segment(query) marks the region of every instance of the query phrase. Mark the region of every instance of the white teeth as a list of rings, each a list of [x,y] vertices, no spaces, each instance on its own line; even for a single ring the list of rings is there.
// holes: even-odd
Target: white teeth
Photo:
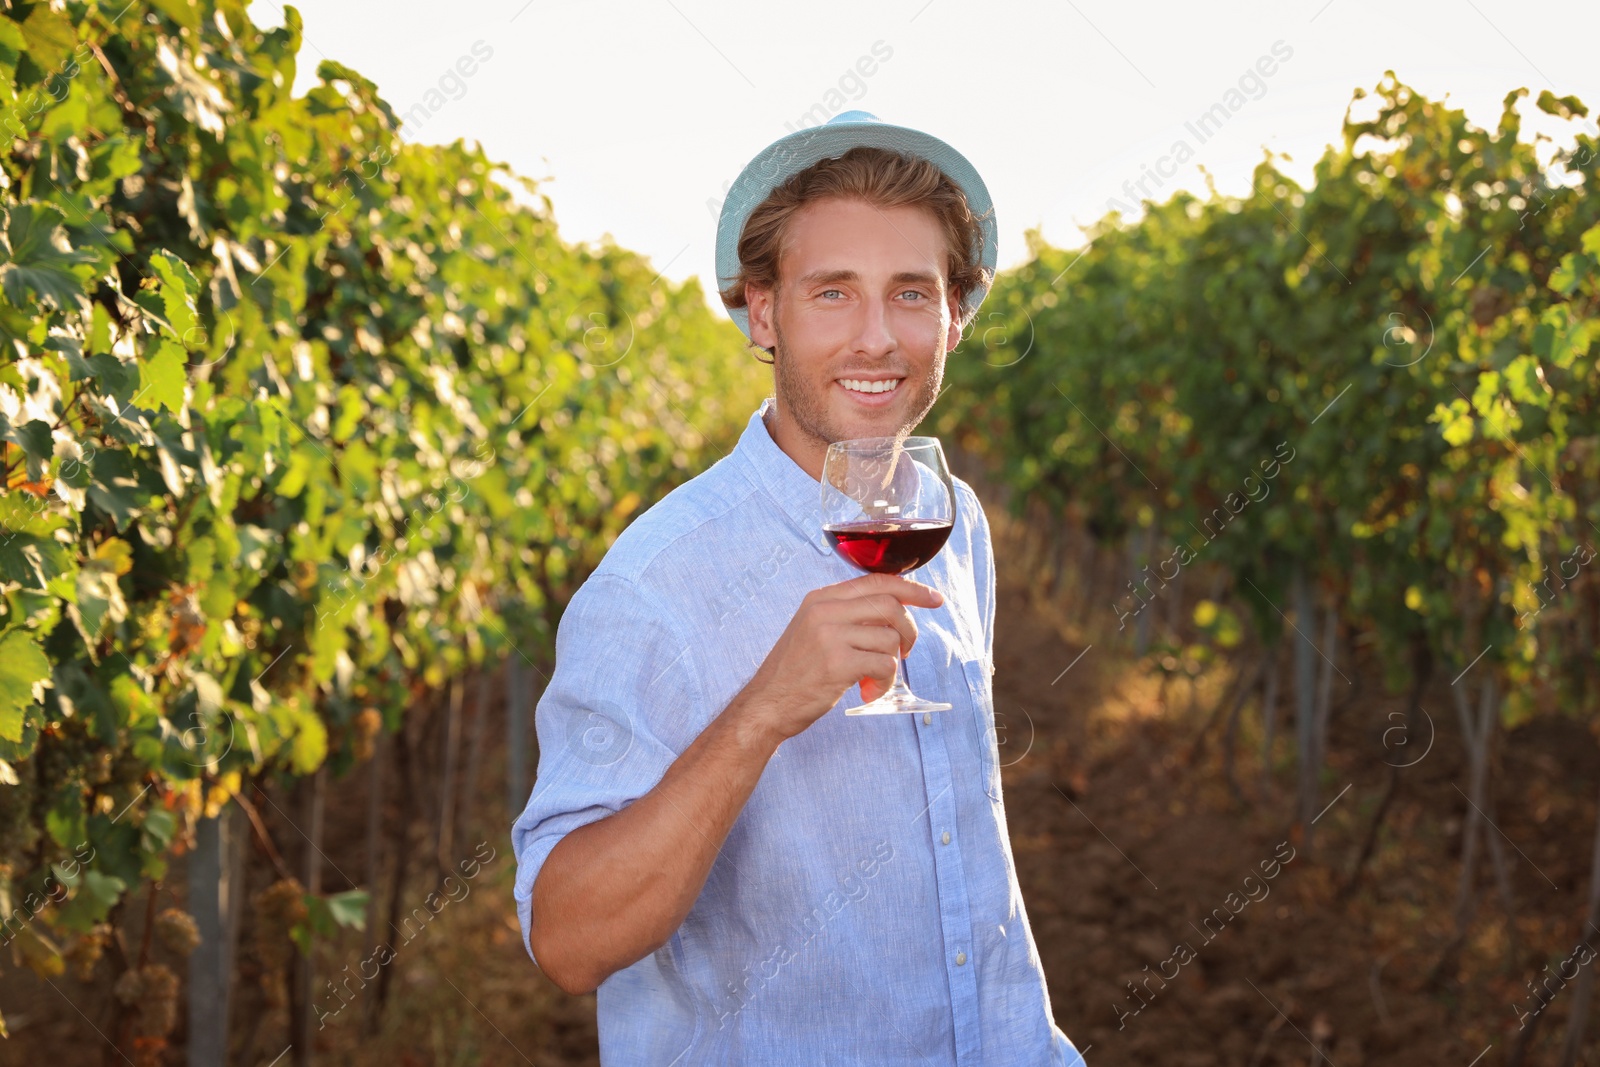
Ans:
[[[877,381],[855,380],[840,379],[838,383],[850,390],[868,393],[878,393],[892,390],[898,385],[899,379],[893,379]]]

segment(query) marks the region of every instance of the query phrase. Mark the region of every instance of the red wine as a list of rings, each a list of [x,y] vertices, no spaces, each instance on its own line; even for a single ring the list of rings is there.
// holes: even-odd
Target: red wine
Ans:
[[[951,521],[896,521],[875,520],[825,526],[824,530],[839,555],[854,566],[872,573],[902,574],[924,565],[938,553],[948,539],[952,526]]]

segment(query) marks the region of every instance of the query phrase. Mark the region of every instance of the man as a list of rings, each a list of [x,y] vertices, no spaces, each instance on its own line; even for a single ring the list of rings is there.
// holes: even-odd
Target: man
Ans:
[[[819,472],[829,441],[909,433],[936,401],[945,357],[985,295],[994,270],[996,233],[986,187],[967,161],[938,139],[852,111],[774,143],[732,185],[719,222],[718,267],[725,306],[774,366],[775,392],[751,418],[734,452],[638,517],[571,601],[558,628],[556,670],[536,710],[541,759],[534,794],[513,829],[519,912],[530,956],[568,993],[596,991],[602,1063],[634,1067],[675,1064],[1070,1065],[1082,1060],[1052,1019],[1042,969],[1018,889],[1001,798],[991,690],[995,573],[986,519],[972,490],[957,479],[957,517],[946,547],[912,579],[858,573],[834,554],[821,529]],[[842,709],[888,689],[900,654],[917,695],[951,703],[950,711],[845,718]]]

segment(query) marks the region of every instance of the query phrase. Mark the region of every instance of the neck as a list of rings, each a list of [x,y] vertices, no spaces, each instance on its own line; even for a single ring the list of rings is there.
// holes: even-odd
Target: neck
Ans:
[[[820,482],[823,465],[827,450],[827,443],[807,433],[795,423],[793,419],[787,417],[781,400],[775,400],[763,418],[767,430],[774,443],[813,479]]]

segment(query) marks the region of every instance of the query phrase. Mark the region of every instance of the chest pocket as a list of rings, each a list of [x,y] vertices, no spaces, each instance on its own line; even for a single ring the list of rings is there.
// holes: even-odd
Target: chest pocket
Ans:
[[[987,658],[961,660],[961,667],[970,694],[972,713],[968,727],[972,732],[979,758],[979,772],[986,795],[993,801],[1001,801],[1001,784],[997,734],[994,716],[991,667]]]

